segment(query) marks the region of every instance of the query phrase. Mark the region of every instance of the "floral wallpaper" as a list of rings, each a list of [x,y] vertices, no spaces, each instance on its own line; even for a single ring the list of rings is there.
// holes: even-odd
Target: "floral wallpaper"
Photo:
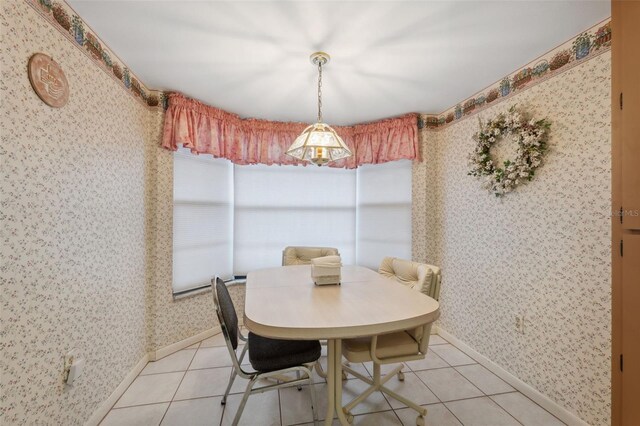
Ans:
[[[213,300],[210,292],[174,301],[172,292],[173,224],[173,153],[160,147],[162,132],[162,122],[164,114],[159,109],[152,113],[150,124],[151,139],[155,142],[152,155],[153,159],[152,174],[154,182],[150,186],[153,206],[152,213],[153,224],[149,228],[149,240],[152,247],[152,267],[149,274],[150,298],[149,350],[156,350],[190,337],[213,327],[217,322],[213,308]]]
[[[472,119],[461,119],[442,129],[422,131],[423,145],[427,153],[420,177],[424,184],[414,183],[414,198],[426,206],[425,217],[420,217],[414,225],[429,228],[414,244],[414,254],[420,258],[435,256],[434,263],[443,267],[440,326],[593,426],[610,424],[610,323],[611,319],[610,270],[610,77],[611,73],[610,52],[604,52],[482,111]],[[516,104],[538,118],[546,117],[552,122],[547,157],[531,182],[498,199],[483,188],[477,179],[468,175],[468,156],[474,149],[473,133],[479,128],[476,118],[486,120]],[[512,154],[504,140],[495,154],[505,160]],[[515,315],[524,315],[524,334],[516,332]]]
[[[74,425],[84,423],[107,398],[146,353],[145,299],[146,253],[146,177],[149,159],[148,152],[159,144],[148,138],[149,106],[125,92],[116,79],[96,70],[93,60],[47,21],[27,1],[3,1],[1,17],[2,37],[0,52],[3,61],[0,88],[1,109],[0,184],[2,197],[0,211],[0,287],[0,307],[2,318],[0,424],[55,424]],[[58,109],[45,105],[32,90],[26,72],[27,61],[34,52],[44,52],[54,57],[66,74],[71,90],[68,105]],[[72,349],[86,360],[85,371],[72,387],[63,384],[63,356]]]
[[[438,162],[428,160],[436,158],[436,151],[438,144],[433,142],[439,137],[439,133],[425,128],[420,129],[420,145],[422,162],[413,161],[412,170],[412,257],[414,261],[432,264],[436,264],[437,255],[436,250],[436,241],[432,231],[439,228],[439,219],[437,215],[437,191],[434,183],[438,177]]]
[[[148,89],[62,0],[2,1],[2,53],[0,166],[2,195],[0,212],[2,312],[0,424],[83,424],[144,355],[211,328],[215,323],[210,292],[174,302],[171,290],[173,155],[160,147],[164,94]],[[421,146],[424,161],[413,165],[413,258],[443,266],[441,326],[593,425],[609,423],[610,270],[609,259],[609,152],[610,26],[605,21],[484,91],[437,116],[422,115]],[[487,194],[467,172],[467,157],[478,122],[469,116],[490,117],[516,103],[553,121],[549,155],[535,180],[501,200]],[[29,56],[37,50],[52,55],[65,71],[71,87],[70,103],[62,109],[48,108],[32,92],[25,70]],[[62,356],[74,347],[87,360],[86,371],[73,388],[62,385]],[[515,314],[525,315],[525,334],[517,334],[513,326]],[[241,317],[243,286],[230,288]]]

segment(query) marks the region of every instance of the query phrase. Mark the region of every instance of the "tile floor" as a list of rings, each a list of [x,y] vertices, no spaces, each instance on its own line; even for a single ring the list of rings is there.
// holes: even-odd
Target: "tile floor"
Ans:
[[[220,404],[231,370],[231,364],[222,335],[218,334],[190,347],[147,365],[103,420],[100,426],[153,425],[175,425],[186,426],[209,425],[230,425],[247,382],[237,377],[225,407]],[[392,378],[387,386],[429,408],[426,422],[428,426],[471,425],[487,426],[516,425],[555,426],[563,423],[438,335],[432,335],[430,341],[430,350],[425,360],[406,362],[404,383]],[[310,425],[312,420],[308,387],[304,386],[301,392],[292,387],[250,396],[241,421],[242,425],[267,426]],[[416,413],[395,400],[378,392],[353,410],[356,425],[415,425]],[[362,382],[351,377],[344,384],[344,403],[348,402],[367,386]],[[326,382],[316,375],[319,416],[324,419],[326,405]],[[368,375],[372,373],[371,365],[360,364],[351,366]],[[383,367],[383,374],[394,366]]]

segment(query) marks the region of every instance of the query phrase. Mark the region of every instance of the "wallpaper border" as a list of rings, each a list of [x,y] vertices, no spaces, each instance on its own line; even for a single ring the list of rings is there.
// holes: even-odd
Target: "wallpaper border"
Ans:
[[[419,128],[440,129],[458,121],[474,115],[490,106],[495,105],[527,89],[567,71],[580,64],[611,50],[611,18],[608,17],[558,46],[537,57],[518,69],[453,106],[438,114],[422,113],[419,122]]]
[[[550,50],[488,86],[438,114],[419,113],[418,128],[437,129],[443,128],[452,123],[473,115],[512,96],[566,71],[609,50],[611,46],[611,18],[608,17]],[[95,31],[85,22],[65,0],[24,0],[74,45],[92,59],[96,66],[119,82],[127,92],[149,106],[167,108],[168,104],[168,92],[148,88],[104,42],[97,36]]]
[[[148,88],[114,52],[108,45],[97,36],[95,31],[86,23],[72,7],[63,0],[25,0],[38,14],[54,28],[64,35],[67,40],[90,57],[95,65],[112,78],[120,83],[121,87],[132,96],[149,107],[153,108],[161,106],[166,109],[168,98],[164,92]]]

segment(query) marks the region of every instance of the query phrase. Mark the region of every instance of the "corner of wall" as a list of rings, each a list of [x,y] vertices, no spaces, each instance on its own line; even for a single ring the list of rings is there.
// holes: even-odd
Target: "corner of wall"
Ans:
[[[438,169],[439,165],[436,160],[437,156],[438,142],[441,136],[436,131],[423,127],[419,132],[421,155],[421,161],[413,163],[412,178],[412,257],[414,261],[423,262],[439,265],[438,244],[440,222],[438,214]]]

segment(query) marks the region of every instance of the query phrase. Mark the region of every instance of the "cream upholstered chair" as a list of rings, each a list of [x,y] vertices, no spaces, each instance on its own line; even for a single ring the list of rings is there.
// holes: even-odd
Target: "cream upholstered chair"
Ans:
[[[290,246],[283,249],[282,264],[283,266],[296,265],[307,265],[311,263],[311,259],[321,257],[332,255],[339,255],[338,249],[329,247],[314,247],[294,246]]]
[[[419,412],[415,423],[419,426],[424,426],[427,409],[400,395],[383,385],[397,374],[399,380],[404,380],[401,364],[382,378],[381,373],[381,365],[400,363],[424,358],[427,352],[432,322],[413,329],[390,333],[377,336],[343,340],[342,346],[343,356],[351,363],[373,362],[373,378],[366,377],[351,368],[347,365],[343,365],[343,370],[368,383],[370,387],[357,397],[343,407],[349,421],[353,420],[352,409],[363,401],[375,391],[381,391]],[[439,296],[441,277],[440,268],[434,266],[395,258],[389,256],[383,260],[379,270],[380,274],[385,276],[437,300]]]
[[[373,362],[373,378],[366,377],[348,366],[343,365],[343,370],[371,385],[363,393],[343,407],[345,413],[349,422],[353,421],[352,409],[363,401],[375,391],[380,391],[399,401],[418,412],[416,422],[417,426],[424,426],[427,409],[400,395],[384,386],[386,382],[401,372],[402,364],[381,378],[381,365],[398,363],[424,358],[427,352],[432,322],[415,329],[368,337],[342,340],[342,355],[351,363]]]
[[[431,297],[436,300],[439,300],[439,296],[441,283],[441,272],[440,268],[432,265],[405,260],[393,257],[385,257],[382,261],[378,272],[385,277],[393,279],[400,283],[423,293]]]

